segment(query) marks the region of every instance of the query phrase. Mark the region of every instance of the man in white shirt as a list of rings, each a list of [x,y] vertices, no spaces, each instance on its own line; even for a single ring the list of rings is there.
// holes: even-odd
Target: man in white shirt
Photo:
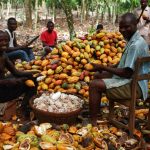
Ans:
[[[135,13],[138,19],[140,17],[140,18],[138,21],[138,30],[141,35],[142,36],[143,36],[147,43],[150,45],[150,7],[148,5],[148,0],[140,0],[141,7],[137,8],[135,11]],[[141,18],[140,16],[141,14],[142,13],[142,14]],[[143,14],[142,12],[143,11]]]
[[[30,48],[26,45],[21,46],[17,44],[16,35],[15,36],[15,31],[17,27],[17,22],[15,18],[9,18],[7,22],[7,24],[8,28],[6,29],[5,30],[5,31],[7,34],[9,38],[9,46],[6,52],[6,53],[10,60],[21,59],[23,61],[28,61],[28,62],[34,59],[34,55],[32,49]]]

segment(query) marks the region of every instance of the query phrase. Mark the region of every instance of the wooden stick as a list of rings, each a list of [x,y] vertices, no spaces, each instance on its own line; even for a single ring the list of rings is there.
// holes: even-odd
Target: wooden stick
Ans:
[[[142,16],[144,11],[146,7],[143,9],[142,10],[142,11],[138,19],[137,20],[137,25],[139,23],[141,16]]]

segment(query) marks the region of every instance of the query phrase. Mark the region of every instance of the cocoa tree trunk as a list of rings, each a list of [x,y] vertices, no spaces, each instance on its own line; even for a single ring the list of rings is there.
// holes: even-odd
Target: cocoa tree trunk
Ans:
[[[56,16],[56,9],[55,2],[53,2],[52,7],[52,15],[53,13],[52,17],[52,21],[55,22]]]
[[[74,24],[72,11],[72,7],[70,5],[70,1],[68,0],[62,0],[60,1],[63,9],[65,13],[68,25],[68,27],[71,41],[73,39],[75,35],[74,27],[73,23]]]
[[[82,0],[81,3],[81,25],[83,22],[84,19],[85,21],[85,0]]]
[[[7,11],[6,16],[8,17],[10,12],[11,6],[11,4],[9,0],[7,2]]]
[[[0,2],[0,19],[3,19],[4,17],[3,12],[4,14],[4,6],[3,2]]]
[[[26,24],[30,29],[32,26],[32,11],[31,0],[25,0],[24,5],[25,3],[25,10],[26,20]]]
[[[38,0],[35,0],[35,16],[34,27],[35,31],[37,28],[38,16]]]

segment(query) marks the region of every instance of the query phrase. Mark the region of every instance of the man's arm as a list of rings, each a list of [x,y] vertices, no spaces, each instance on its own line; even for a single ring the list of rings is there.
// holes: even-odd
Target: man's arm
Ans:
[[[13,40],[14,47],[7,47],[9,48],[5,51],[8,52],[14,51],[27,48],[27,46],[25,45],[21,46],[17,44],[16,35],[14,33],[14,42]],[[7,32],[7,34],[8,34],[8,33]],[[10,40],[10,39],[9,38],[9,40]]]
[[[19,77],[25,77],[32,76],[33,73],[31,72],[26,72],[17,70],[14,65],[8,58],[6,55],[6,67],[14,76]]]
[[[131,78],[131,77],[133,74],[133,70],[132,69],[128,67],[124,68],[115,68],[101,65],[97,64],[93,64],[92,62],[92,64],[95,70],[100,71],[106,71],[110,73],[114,74],[121,77],[127,78]]]

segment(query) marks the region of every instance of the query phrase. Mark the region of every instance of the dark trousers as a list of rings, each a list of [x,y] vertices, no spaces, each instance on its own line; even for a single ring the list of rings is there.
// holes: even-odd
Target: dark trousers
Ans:
[[[35,83],[35,87],[28,87],[27,84],[26,86],[24,82],[20,83],[18,83],[15,85],[5,85],[1,86],[0,84],[0,103],[7,102],[17,98],[22,95],[24,94],[24,97],[22,103],[22,107],[24,107],[24,108],[28,106],[29,105],[29,101],[31,97],[35,95],[37,92],[37,83],[38,82],[34,81]]]
[[[30,48],[22,50],[11,51],[13,52],[8,52],[6,53],[10,60],[22,59],[20,60],[24,61],[27,61],[28,62],[34,59],[34,55],[32,49]]]

